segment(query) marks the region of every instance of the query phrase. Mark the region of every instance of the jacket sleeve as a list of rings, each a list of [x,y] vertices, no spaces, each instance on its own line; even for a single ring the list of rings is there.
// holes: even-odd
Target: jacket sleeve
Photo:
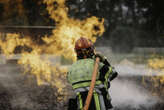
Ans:
[[[99,57],[100,59],[100,63],[101,61],[104,65],[111,66],[106,57],[100,54],[95,54],[95,57]]]
[[[100,59],[100,63],[101,61],[104,65],[100,70],[100,79],[101,81],[105,81],[105,80],[109,79],[109,81],[111,81],[117,77],[118,75],[119,74],[115,71],[114,67],[111,66],[106,57],[100,54],[96,54],[95,57],[99,57]]]

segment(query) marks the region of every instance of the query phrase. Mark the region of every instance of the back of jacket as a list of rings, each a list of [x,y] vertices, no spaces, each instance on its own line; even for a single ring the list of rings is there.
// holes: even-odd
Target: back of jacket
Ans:
[[[92,79],[92,74],[94,67],[94,62],[96,62],[92,59],[88,59],[90,58],[86,59],[83,59],[79,60],[73,64],[72,65],[69,69],[67,77],[70,84],[71,82],[71,84],[83,81],[88,81]],[[99,63],[99,67],[98,70],[100,70],[100,68],[104,65],[103,63]],[[100,74],[98,71],[97,79],[99,78],[99,74]]]

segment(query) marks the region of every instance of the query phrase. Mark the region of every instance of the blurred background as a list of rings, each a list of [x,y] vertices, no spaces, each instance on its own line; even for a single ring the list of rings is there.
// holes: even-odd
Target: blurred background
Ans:
[[[75,18],[84,19],[90,16],[96,16],[100,18],[105,18],[105,31],[102,38],[108,41],[105,45],[110,45],[114,51],[125,51],[129,52],[135,47],[163,47],[164,31],[163,32],[164,24],[164,17],[163,10],[164,12],[163,4],[164,4],[162,0],[148,0],[150,1],[144,0],[141,1],[139,0],[109,0],[67,0],[66,5],[69,9],[69,16]],[[0,0],[0,14],[1,16],[0,21],[0,25],[7,26],[55,26],[55,21],[50,18],[45,4],[43,4],[42,0]],[[27,31],[30,33],[36,34],[38,38],[38,33],[42,34],[46,33],[44,31],[48,31],[51,27],[47,27],[48,29],[45,29],[40,33],[38,29],[31,29],[24,27],[23,31]],[[124,49],[119,48],[124,46]],[[45,34],[51,33],[49,32]]]
[[[111,89],[109,89],[112,98],[112,102],[115,110],[164,110],[164,6],[164,0],[66,0],[64,4],[67,8],[68,12],[68,17],[74,19],[84,20],[95,15],[98,18],[99,22],[104,18],[104,34],[99,35],[95,43],[96,51],[106,56],[119,74],[118,78],[111,83]],[[21,65],[17,63],[20,58],[21,60],[21,52],[24,51],[31,52],[33,48],[27,45],[15,46],[12,52],[14,57],[7,57],[4,50],[13,46],[14,42],[8,42],[6,47],[0,46],[0,109],[5,110],[59,110],[63,109],[66,110],[69,98],[74,96],[71,87],[67,82],[65,77],[58,77],[66,87],[63,87],[65,92],[59,94],[57,87],[50,83],[45,81],[42,85],[38,84],[37,75],[30,72],[32,71],[25,71],[29,74],[24,74],[25,69]],[[45,44],[44,37],[53,35],[53,31],[57,26],[58,22],[53,19],[50,15],[46,4],[41,0],[0,0],[0,35],[2,43],[7,41],[8,34],[19,34],[21,39],[28,37],[32,40],[34,44],[41,46]],[[60,64],[60,67],[64,68],[70,66],[73,61],[63,56],[63,53],[57,57],[50,54],[45,58],[44,53],[40,53],[42,59],[49,59],[51,65]],[[54,1],[53,6],[56,7],[60,4]],[[67,73],[57,69],[56,72],[61,73]],[[96,26],[94,30],[100,30]],[[26,68],[30,69],[27,65]]]

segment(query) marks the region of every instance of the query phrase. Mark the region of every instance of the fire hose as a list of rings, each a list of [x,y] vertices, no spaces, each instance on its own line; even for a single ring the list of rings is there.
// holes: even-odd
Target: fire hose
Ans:
[[[94,69],[92,74],[92,78],[89,91],[85,102],[84,110],[88,110],[92,97],[93,91],[95,86],[96,78],[98,71],[97,72],[100,60],[99,57],[96,57],[96,60],[94,65]]]

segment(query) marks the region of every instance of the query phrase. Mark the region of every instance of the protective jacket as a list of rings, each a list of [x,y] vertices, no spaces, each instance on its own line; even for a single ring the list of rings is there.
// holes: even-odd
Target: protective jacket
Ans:
[[[91,82],[94,65],[95,60],[94,59],[95,55],[93,58],[81,59],[74,63],[69,69],[67,77],[69,82],[72,86],[77,95],[76,100],[75,98],[74,103],[72,99],[73,107],[72,104],[71,104],[69,108],[71,110],[82,110],[84,106],[85,101],[87,96],[88,90],[89,92],[89,87]],[[100,57],[100,61],[98,71],[99,69],[97,76],[94,90],[93,95],[89,109],[90,110],[105,110],[109,108],[111,108],[110,97],[108,91],[109,86],[110,88],[110,80],[113,76],[115,74],[112,67],[108,64],[104,63],[105,59],[103,59],[103,57],[98,56]]]

